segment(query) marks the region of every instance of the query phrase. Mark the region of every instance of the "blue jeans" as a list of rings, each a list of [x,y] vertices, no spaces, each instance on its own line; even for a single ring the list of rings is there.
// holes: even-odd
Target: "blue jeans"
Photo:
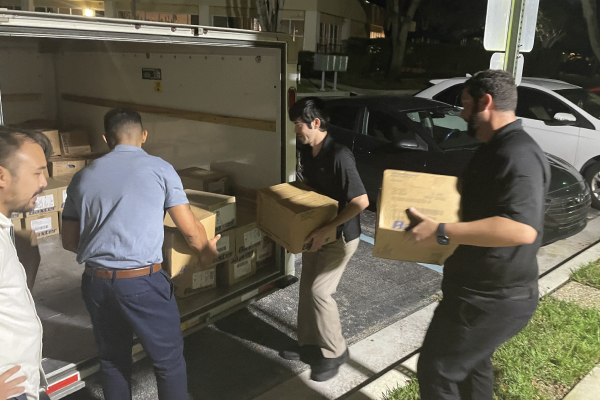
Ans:
[[[121,279],[101,279],[84,273],[82,279],[82,294],[92,321],[96,341],[99,351],[100,367],[105,400],[128,400],[132,398],[131,391],[132,358],[131,354],[134,333],[138,338],[144,349],[152,361],[158,388],[159,400],[188,400],[186,364],[183,355],[183,341],[177,304],[173,295],[173,286],[170,280],[161,270],[146,276]]]

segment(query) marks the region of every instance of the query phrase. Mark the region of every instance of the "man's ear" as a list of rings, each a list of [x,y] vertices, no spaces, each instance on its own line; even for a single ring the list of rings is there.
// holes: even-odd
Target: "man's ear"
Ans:
[[[321,120],[319,118],[315,118],[311,124],[312,129],[320,129],[321,124]]]
[[[494,108],[494,104],[492,96],[490,94],[486,94],[480,98],[478,102],[478,110],[479,112],[488,111],[492,110]]]
[[[145,129],[142,133],[142,143],[145,143],[147,139],[148,133],[147,129],[146,131]]]
[[[103,140],[104,138],[105,143],[107,143],[108,145],[107,139],[105,135],[102,135]]]
[[[4,167],[0,166],[0,188],[6,188],[9,184],[11,179],[11,175],[9,171]]]

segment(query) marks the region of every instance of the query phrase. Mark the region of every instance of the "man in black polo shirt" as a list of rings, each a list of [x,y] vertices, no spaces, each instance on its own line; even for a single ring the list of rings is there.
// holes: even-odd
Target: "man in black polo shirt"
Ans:
[[[550,180],[550,169],[545,155],[536,143],[522,128],[521,121],[516,121],[517,90],[513,79],[507,72],[498,70],[485,70],[467,80],[461,97],[464,108],[461,116],[468,122],[468,131],[483,142],[468,166],[461,180],[462,204],[462,223],[439,224],[412,208],[408,212],[415,224],[409,230],[409,240],[418,243],[459,244],[457,250],[445,263],[442,285],[443,299],[436,310],[423,344],[418,364],[418,376],[422,400],[468,399],[493,400],[493,370],[491,358],[496,348],[523,329],[534,313],[538,302],[538,270],[536,255],[542,240],[545,200]]]
[[[342,330],[337,305],[332,296],[335,292],[346,266],[359,245],[360,227],[359,215],[369,204],[366,192],[356,168],[354,157],[348,148],[335,142],[327,132],[329,119],[322,101],[317,98],[305,98],[296,103],[289,111],[290,120],[294,122],[297,141],[302,142],[303,180],[317,192],[338,201],[338,215],[328,224],[318,229],[307,238],[307,242],[313,241],[310,250],[302,254],[302,267],[298,311],[298,347],[280,352],[283,358],[294,360],[308,360],[311,365],[311,379],[318,381],[325,381],[334,377],[337,373],[340,366],[348,360],[348,352]],[[331,243],[323,244],[333,227],[337,227],[337,240]]]

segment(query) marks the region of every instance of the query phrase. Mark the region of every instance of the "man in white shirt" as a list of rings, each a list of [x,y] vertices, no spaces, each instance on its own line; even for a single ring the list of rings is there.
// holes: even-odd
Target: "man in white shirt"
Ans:
[[[40,399],[40,386],[47,386],[41,366],[42,348],[42,325],[37,315],[33,299],[28,288],[25,271],[18,258],[14,244],[14,228],[10,217],[13,212],[21,213],[33,210],[37,197],[43,190],[47,183],[43,173],[46,168],[46,155],[51,149],[48,139],[40,133],[25,132],[0,126],[0,399],[36,400]]]

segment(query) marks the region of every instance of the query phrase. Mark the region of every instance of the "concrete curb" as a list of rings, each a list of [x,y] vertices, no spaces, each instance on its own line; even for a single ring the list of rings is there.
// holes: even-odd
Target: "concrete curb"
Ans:
[[[254,400],[279,400],[283,398],[291,400],[332,399],[363,400],[372,399],[381,400],[389,391],[406,384],[416,371],[417,354],[399,365],[398,360],[404,359],[420,347],[437,303],[433,303],[422,309],[366,338],[350,347],[350,361],[341,367],[338,375],[333,379],[325,383],[318,383],[310,380],[310,370],[306,371],[264,393]],[[590,262],[600,259],[600,243],[583,250],[580,254],[556,267],[539,280],[540,296],[550,293],[567,283],[572,273]],[[600,381],[600,370],[594,374]],[[567,400],[578,400],[580,397],[572,397]],[[598,391],[595,390],[593,398],[596,399]],[[581,389],[585,389],[587,383]],[[581,397],[585,399],[593,397]]]

